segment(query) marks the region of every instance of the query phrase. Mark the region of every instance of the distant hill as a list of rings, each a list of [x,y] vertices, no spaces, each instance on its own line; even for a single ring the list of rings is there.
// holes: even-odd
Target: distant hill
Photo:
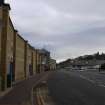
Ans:
[[[75,59],[80,60],[94,60],[92,59],[101,60],[105,60],[105,54],[104,53],[100,54],[99,53],[98,51],[97,53],[96,53],[92,55],[88,55],[80,56]]]
[[[68,59],[65,61],[61,62],[58,64],[57,65],[57,66],[62,68],[67,66],[71,60],[72,59]]]
[[[80,56],[74,59],[68,59],[64,61],[59,63],[58,66],[61,67],[65,67],[69,65],[71,65],[69,64],[76,61],[77,62],[81,62],[94,61],[92,62],[97,61],[101,61],[105,60],[105,54],[103,53],[100,54],[98,51],[97,53],[90,55],[88,55]]]

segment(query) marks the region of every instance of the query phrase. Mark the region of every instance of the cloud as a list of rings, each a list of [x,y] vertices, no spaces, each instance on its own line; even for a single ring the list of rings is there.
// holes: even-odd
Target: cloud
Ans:
[[[12,11],[11,9],[11,17],[15,26],[19,31],[24,38],[28,40],[33,46],[42,48],[43,47],[44,47],[51,51],[52,57],[56,58],[58,61],[64,59],[71,57],[75,57],[80,55],[93,53],[97,51],[103,51],[104,53],[105,31],[105,8],[104,3],[105,5],[105,0],[55,0],[9,0],[5,1],[11,4]]]

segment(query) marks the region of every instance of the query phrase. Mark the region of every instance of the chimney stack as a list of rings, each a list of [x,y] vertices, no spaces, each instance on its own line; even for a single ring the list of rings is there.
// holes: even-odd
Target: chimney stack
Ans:
[[[4,0],[0,0],[0,6],[4,4]]]

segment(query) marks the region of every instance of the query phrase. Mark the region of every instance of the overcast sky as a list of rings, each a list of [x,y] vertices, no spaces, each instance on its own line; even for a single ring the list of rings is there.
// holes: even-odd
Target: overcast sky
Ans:
[[[19,32],[25,39],[29,40],[29,44],[30,43],[37,48],[39,47],[41,48],[45,48],[51,51],[51,56],[59,61],[69,58],[75,57],[86,54],[90,54],[94,53],[98,51],[103,52],[105,52],[105,0],[7,0],[7,2],[11,4],[11,9],[12,7],[11,13],[11,17],[15,27]]]

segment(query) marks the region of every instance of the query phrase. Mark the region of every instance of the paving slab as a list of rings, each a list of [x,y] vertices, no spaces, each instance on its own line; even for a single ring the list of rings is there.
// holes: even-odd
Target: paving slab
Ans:
[[[32,90],[32,88],[36,86],[42,81],[47,78],[48,78],[48,76],[52,73],[50,72],[45,72],[43,73],[34,75],[34,76],[28,79],[14,85],[12,90],[5,95],[6,96],[0,97],[0,105],[23,105],[23,103],[30,103],[31,105],[31,100],[32,96],[31,98]]]

